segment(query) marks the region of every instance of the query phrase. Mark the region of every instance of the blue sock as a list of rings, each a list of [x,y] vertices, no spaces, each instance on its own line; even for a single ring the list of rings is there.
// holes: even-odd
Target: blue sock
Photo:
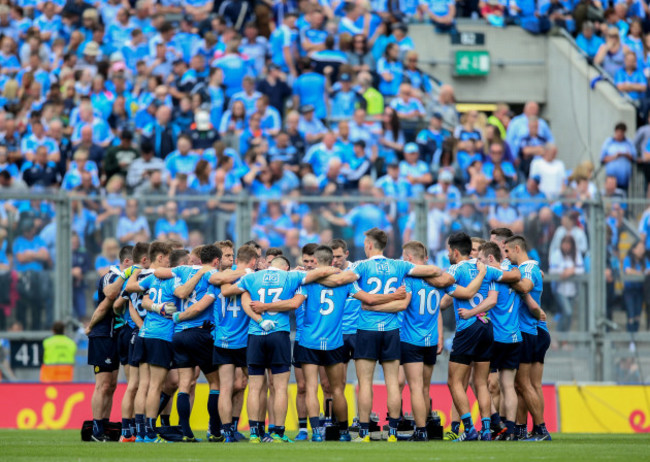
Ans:
[[[211,390],[209,394],[208,403],[207,407],[209,415],[209,426],[210,434],[214,436],[221,436],[221,421],[219,413],[219,397],[220,395],[219,390]]]
[[[527,435],[527,425],[525,424],[520,424],[516,425],[516,435],[521,438],[525,438]]]
[[[147,417],[145,427],[146,425],[146,434],[147,438],[151,439],[155,439],[156,437],[156,418],[151,418]]]
[[[338,425],[341,432],[343,432],[348,433],[348,429],[349,425],[348,420],[343,420],[345,421],[339,421]]]
[[[159,407],[158,411],[158,415],[161,415],[164,410],[171,399],[171,396],[161,391]]]
[[[93,436],[98,437],[102,436],[104,433],[104,423],[102,419],[93,419]]]
[[[252,437],[259,436],[259,422],[253,420],[249,420],[250,430],[250,436]],[[235,428],[233,423],[233,429]]]
[[[320,427],[320,421],[319,417],[310,417],[309,419],[309,423],[312,429],[312,433]]]
[[[102,421],[103,425],[106,426],[109,424],[109,419],[107,418],[103,418]]]
[[[275,432],[276,432],[276,427],[273,425],[269,424],[268,427],[268,433],[271,434]]]
[[[506,422],[506,417],[502,416],[500,416],[500,419],[503,424],[507,423]]]
[[[359,436],[363,438],[369,434],[369,422],[360,422],[360,425]]]
[[[541,423],[539,426],[540,433],[543,434],[548,434],[548,431],[545,425],[545,423]]]
[[[299,430],[302,431],[304,430],[305,432],[307,429],[307,423],[308,419],[306,418],[299,418]]]
[[[130,438],[132,436],[130,426],[130,419],[124,419],[123,417],[122,422],[122,426],[121,435],[126,438]]]
[[[489,418],[484,418],[481,420],[482,424],[482,432],[489,432],[490,430],[491,419]]]
[[[223,434],[227,436],[233,436],[232,423],[222,423],[222,430]]]
[[[238,430],[238,425],[240,417],[238,415],[237,417],[233,416],[232,419],[232,423],[233,429],[232,427],[233,432],[237,432]],[[250,425],[250,421],[249,420],[249,424],[252,428],[252,425]]]
[[[191,411],[190,404],[190,398],[189,394],[185,393],[179,392],[177,398],[177,409],[179,417],[179,423],[182,429],[183,435],[192,439],[194,436],[190,426],[190,415]]]
[[[129,419],[129,425],[131,434],[134,436],[136,435],[136,425],[134,417],[133,419]]]
[[[491,421],[491,425],[498,427],[501,421],[500,415],[497,411],[496,413],[492,414],[490,419]]]
[[[145,415],[143,414],[136,414],[135,417],[135,421],[137,436],[141,438],[145,438]]]
[[[470,413],[467,413],[463,415],[462,414],[461,419],[462,421],[464,426],[465,432],[468,432],[474,427],[471,415]]]
[[[400,419],[398,418],[393,418],[389,417],[388,419],[389,425],[389,435],[393,435],[396,436],[397,434],[397,430]]]
[[[166,414],[161,414],[160,417],[161,426],[170,426],[170,415]]]
[[[283,437],[285,432],[285,426],[274,426],[274,432],[281,437]]]
[[[451,432],[458,434],[460,430],[460,422],[458,421],[452,421],[451,424]]]
[[[262,438],[265,434],[266,433],[265,426],[265,422],[263,421],[257,421],[258,435]]]
[[[510,421],[506,420],[505,423],[507,429],[506,433],[509,434],[514,434],[515,427],[515,423],[512,421]]]

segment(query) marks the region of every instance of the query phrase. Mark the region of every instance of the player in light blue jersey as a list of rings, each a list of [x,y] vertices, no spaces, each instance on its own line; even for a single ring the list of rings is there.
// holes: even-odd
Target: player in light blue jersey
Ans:
[[[362,309],[381,312],[403,312],[404,318],[400,331],[401,349],[401,360],[410,389],[411,405],[415,419],[416,429],[412,438],[413,441],[424,441],[428,439],[426,431],[427,408],[430,404],[429,386],[437,355],[443,350],[442,324],[439,320],[440,301],[445,293],[421,279],[407,276],[404,280],[406,291],[406,300],[371,307],[364,305]],[[427,249],[421,242],[411,241],[403,245],[403,259],[417,265],[427,264]],[[480,286],[479,280],[474,291]]]
[[[263,420],[260,410],[260,393],[265,382],[264,375],[266,369],[270,369],[273,379],[274,396],[273,402],[268,405],[274,408],[273,421],[274,431],[271,436],[275,442],[290,442],[284,431],[284,426],[287,410],[287,390],[290,373],[291,358],[289,333],[290,329],[290,320],[288,311],[256,313],[250,308],[251,301],[273,302],[291,299],[301,284],[312,282],[337,272],[333,267],[314,270],[307,273],[300,271],[289,271],[289,262],[285,257],[279,256],[272,260],[271,265],[268,269],[245,275],[234,285],[228,288],[222,288],[222,294],[226,297],[242,294],[242,307],[251,319],[248,332],[247,361],[249,376],[248,412],[251,429],[250,443],[259,443],[261,436],[258,432],[258,422]]]
[[[503,398],[501,405],[502,414],[506,419],[505,424],[506,432],[496,432],[493,439],[515,440],[515,421],[517,409],[517,396],[514,383],[516,370],[519,366],[521,343],[521,334],[519,328],[519,308],[520,298],[514,290],[507,284],[492,282],[490,286],[487,298],[475,308],[471,310],[460,309],[459,313],[462,318],[469,318],[485,312],[491,307],[489,318],[493,323],[494,340],[490,366],[492,371],[498,372],[498,378]],[[489,266],[506,270],[512,269],[502,264],[501,251],[498,244],[494,242],[487,242],[479,248],[479,260]],[[500,422],[499,413],[495,412],[491,417],[491,424],[493,428],[495,421]]]
[[[254,302],[251,307],[259,313],[269,310],[278,310],[291,309],[303,304],[305,311],[303,329],[300,341],[301,348],[296,359],[302,366],[306,381],[307,405],[312,432],[312,441],[319,442],[324,440],[319,421],[318,382],[320,367],[324,367],[330,385],[333,398],[334,413],[337,418],[342,441],[349,441],[347,402],[344,395],[345,378],[343,377],[345,354],[342,323],[346,300],[350,295],[369,304],[376,304],[399,298],[404,298],[405,294],[400,293],[372,295],[360,290],[356,285],[348,284],[331,288],[315,282],[302,286],[298,294],[289,301],[267,304]],[[318,246],[313,253],[319,269],[331,268],[334,253],[329,246]]]
[[[213,362],[218,368],[220,387],[219,409],[225,441],[229,443],[238,441],[236,428],[233,422],[233,415],[239,416],[243,399],[243,393],[246,386],[243,381],[247,380],[248,374],[246,363],[246,350],[248,338],[248,328],[250,320],[243,310],[240,295],[225,297],[220,292],[213,305],[213,310],[216,327],[214,333],[214,341]],[[251,246],[243,246],[238,249],[236,262],[238,270],[243,270],[248,273],[253,272],[256,266],[258,256],[256,250]],[[220,245],[223,254],[221,266],[222,272],[233,265],[232,246]],[[242,378],[237,378],[238,370],[242,374]],[[237,401],[237,394],[241,394],[241,401]],[[230,261],[226,261],[229,252]]]
[[[145,318],[143,325],[138,335],[140,347],[134,356],[134,361],[140,362],[141,378],[148,379],[148,384],[140,383],[140,387],[145,390],[145,433],[144,442],[165,442],[156,432],[156,420],[162,408],[161,398],[170,370],[173,366],[173,355],[172,338],[174,331],[174,324],[170,316],[178,309],[180,302],[174,295],[175,284],[173,279],[162,280],[151,275],[138,284],[147,294],[142,303],[143,308],[150,311]],[[168,243],[156,242],[151,245],[151,256],[161,262],[160,267],[176,266],[187,262],[187,253],[183,251],[172,251]]]
[[[537,441],[550,441],[551,437],[544,423],[544,399],[541,393],[541,383],[543,372],[543,361],[545,350],[542,352],[537,349],[538,336],[537,334],[538,320],[546,321],[546,314],[540,309],[543,286],[543,277],[538,262],[529,259],[527,251],[527,242],[523,236],[515,235],[505,240],[505,253],[512,263],[519,266],[522,276],[521,281],[513,287],[521,294],[531,296],[526,298],[524,303],[520,303],[520,327],[522,334],[522,355],[520,359],[520,366],[516,376],[517,387],[521,394],[519,401],[519,407],[516,420],[520,438],[525,438],[527,431],[527,419],[526,406],[533,418],[533,435],[531,439]],[[534,384],[532,380],[534,363],[537,364]]]
[[[399,381],[400,342],[399,335],[400,322],[398,313],[387,313],[367,311],[362,310],[359,316],[355,360],[359,385],[358,405],[360,425],[359,442],[370,442],[368,431],[373,392],[372,385],[375,367],[378,360],[382,364],[387,390],[389,421],[389,442],[397,442],[397,427],[399,420],[401,404]],[[353,270],[343,272],[324,281],[325,285],[341,285],[357,281],[360,289],[370,294],[390,294],[398,290],[403,291],[403,278],[408,275],[416,277],[435,277],[442,273],[440,269],[434,266],[417,266],[409,262],[389,259],[383,256],[388,240],[387,234],[378,228],[374,228],[365,232],[364,251],[368,259],[357,263]]]
[[[452,265],[447,271],[434,285],[447,288],[447,293],[452,296],[456,320],[456,331],[450,356],[448,385],[456,408],[464,425],[465,431],[456,441],[467,441],[479,439],[479,435],[474,426],[470,412],[465,384],[471,369],[470,365],[474,361],[474,382],[482,420],[481,440],[491,440],[490,426],[491,400],[487,385],[493,339],[492,325],[487,318],[472,317],[464,320],[459,314],[460,309],[470,310],[481,304],[488,295],[490,282],[516,282],[521,278],[518,270],[504,272],[499,269],[488,267],[480,288],[476,295],[468,300],[459,299],[456,295],[456,284],[466,285],[477,276],[479,270],[476,260],[470,259],[472,244],[471,238],[466,233],[453,233],[448,240],[449,259]],[[448,302],[443,299],[443,307]]]

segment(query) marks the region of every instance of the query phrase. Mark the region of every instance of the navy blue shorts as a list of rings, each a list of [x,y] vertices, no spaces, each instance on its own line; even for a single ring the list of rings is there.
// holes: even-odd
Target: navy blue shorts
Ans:
[[[547,350],[549,349],[551,342],[551,338],[549,332],[543,329],[538,328],[538,332],[535,351],[534,353],[532,362],[538,362],[543,364]]]
[[[343,334],[343,338],[345,350],[344,359],[344,363],[348,363],[352,359],[354,358],[356,348],[356,344],[357,334],[356,333],[352,334]]]
[[[300,345],[299,345],[297,341],[294,341],[292,355],[292,364],[294,368],[302,368],[301,363],[298,358],[302,357],[301,352],[301,351],[305,348]]]
[[[249,370],[249,375],[263,375],[266,369],[271,369],[272,374],[278,374],[290,371],[291,363],[291,345],[289,332],[280,331],[265,335],[248,335],[247,359],[247,363]]]
[[[367,359],[382,362],[396,360],[400,360],[400,333],[399,329],[387,331],[375,331],[357,330],[356,347],[354,355],[354,359]]]
[[[321,366],[329,366],[342,363],[344,362],[346,350],[345,345],[333,350],[321,350],[311,349],[301,346],[298,351],[298,355],[295,359],[302,364],[309,364]],[[295,354],[295,347],[294,352]]]
[[[247,347],[236,349],[227,349],[215,346],[213,352],[213,364],[217,366],[224,365],[233,365],[242,368],[247,366],[246,357]]]
[[[139,358],[142,358],[143,338],[138,336],[139,330],[135,329],[133,332],[129,346],[129,365],[132,367],[139,367],[140,362]]]
[[[449,361],[462,364],[468,365],[472,362],[489,362],[491,358],[491,353],[493,341],[493,327],[491,323],[487,323],[477,320],[469,327],[461,331],[456,333],[452,344],[452,348]]]
[[[537,335],[534,335],[522,332],[522,343],[520,360],[520,364],[530,364],[534,362],[534,358],[536,349],[537,339]]]
[[[506,369],[518,369],[521,355],[521,342],[513,343],[508,343],[494,342],[492,349],[492,357],[490,363],[490,367],[493,372]]]
[[[125,365],[129,364],[129,347],[133,333],[133,328],[126,324],[120,328],[117,338],[118,353],[120,364]]]
[[[193,328],[189,328],[174,334],[172,340],[174,355],[174,363],[177,368],[190,368],[198,366],[204,374],[210,373],[216,371],[217,367],[213,363],[213,339],[209,330],[198,327]]]
[[[105,372],[112,372],[119,369],[120,365],[117,344],[117,339],[114,337],[90,337],[88,347],[88,364],[94,366],[94,370],[95,374]]]
[[[136,361],[140,364],[146,364],[161,367],[168,370],[173,368],[173,364],[174,354],[172,344],[171,342],[159,339],[151,338],[145,338],[139,337],[141,341],[139,343],[140,347],[135,353],[133,360]]]
[[[435,365],[437,357],[437,345],[431,346],[418,346],[405,342],[401,342],[400,348],[401,350],[401,364],[414,363],[423,363],[427,365]]]

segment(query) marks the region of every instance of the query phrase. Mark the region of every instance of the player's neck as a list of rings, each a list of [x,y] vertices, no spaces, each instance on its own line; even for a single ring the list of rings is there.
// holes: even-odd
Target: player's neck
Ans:
[[[383,251],[373,250],[369,251],[368,252],[368,258],[379,257],[377,256],[383,257]]]
[[[530,259],[527,253],[523,253],[523,252],[519,255],[522,257],[517,260],[521,263],[528,261]]]
[[[456,263],[457,264],[458,264],[464,261],[468,261],[472,259],[471,256],[464,256],[460,255]]]
[[[155,269],[153,270],[163,267],[160,263],[154,262],[153,261],[150,265],[149,269]]]

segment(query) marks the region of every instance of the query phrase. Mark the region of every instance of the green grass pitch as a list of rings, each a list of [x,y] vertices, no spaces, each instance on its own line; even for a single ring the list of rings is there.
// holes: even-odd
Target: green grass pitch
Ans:
[[[390,462],[451,460],[474,461],[500,461],[509,462],[522,461],[565,460],[570,462],[615,460],[638,461],[650,460],[650,434],[640,435],[554,435],[554,441],[536,443],[514,442],[502,442],[484,443],[479,442],[457,443],[437,441],[426,443],[399,442],[392,444],[384,442],[375,442],[368,444],[342,443],[325,443],[265,444],[255,445],[240,443],[226,445],[222,443],[174,444],[157,445],[151,444],[81,443],[78,431],[48,431],[0,430],[0,461],[110,461],[149,461],[164,462],[173,460],[194,461],[235,461],[239,462],[256,461],[282,462],[303,461],[355,461]]]

